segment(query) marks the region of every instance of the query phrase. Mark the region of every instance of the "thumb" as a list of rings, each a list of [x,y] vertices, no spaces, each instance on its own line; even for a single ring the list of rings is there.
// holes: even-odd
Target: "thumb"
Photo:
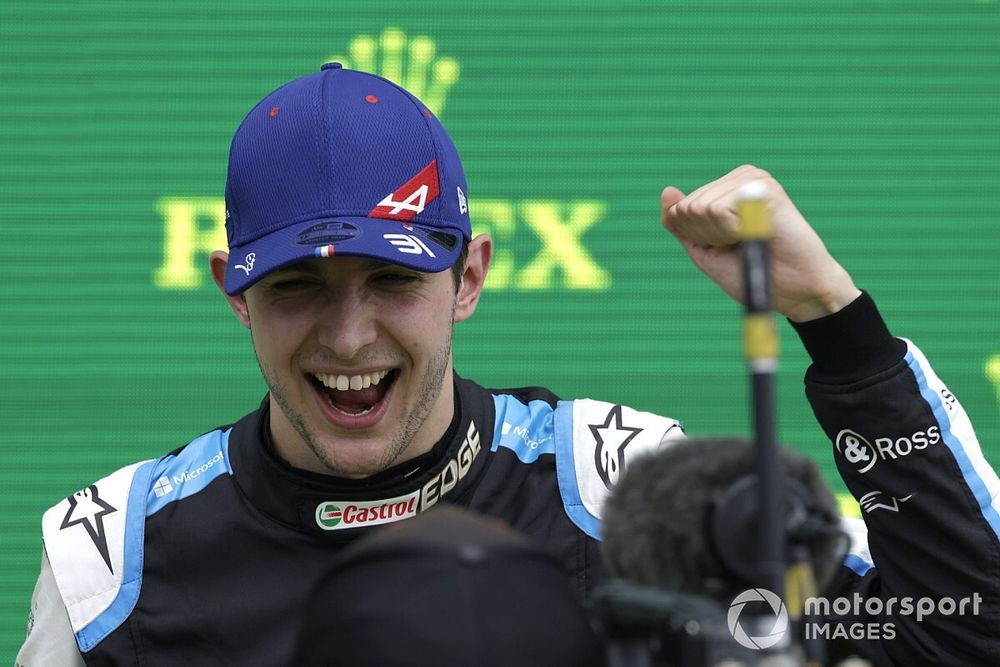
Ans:
[[[661,192],[661,224],[670,231],[671,228],[667,219],[668,214],[671,208],[687,196],[682,191],[673,186],[668,186]]]

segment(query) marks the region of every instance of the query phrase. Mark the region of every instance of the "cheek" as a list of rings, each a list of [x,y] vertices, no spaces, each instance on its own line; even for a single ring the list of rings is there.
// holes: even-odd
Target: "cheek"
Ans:
[[[269,370],[273,369],[278,365],[277,362],[281,355],[280,350],[280,345],[274,341],[272,336],[259,326],[255,327],[251,326],[251,335],[255,354],[262,367],[266,367]]]
[[[397,341],[413,358],[439,357],[443,349],[450,349],[453,323],[451,309],[446,306],[431,310],[425,309],[412,313],[410,317],[401,316],[394,319],[391,328]]]
[[[453,322],[454,304],[450,301],[440,302],[430,306],[422,308],[418,316],[413,321],[423,330],[440,334],[441,331],[449,330]]]
[[[273,317],[264,317],[262,311],[250,312],[250,330],[253,343],[258,358],[264,359],[275,360],[291,354],[302,340],[300,333],[306,325],[297,318],[286,315],[277,318]]]

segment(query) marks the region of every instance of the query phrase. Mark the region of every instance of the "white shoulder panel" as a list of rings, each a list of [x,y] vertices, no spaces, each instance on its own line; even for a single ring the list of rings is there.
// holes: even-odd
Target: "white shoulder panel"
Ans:
[[[124,468],[72,495],[48,510],[43,516],[42,525],[45,548],[59,592],[65,604],[73,631],[79,632],[114,602],[123,581],[126,525],[130,492],[136,471],[142,466],[142,462]],[[136,496],[145,499],[144,489]],[[144,505],[137,510],[144,514]]]
[[[567,511],[575,523],[595,538],[599,538],[599,522],[604,502],[610,490],[618,481],[628,464],[637,457],[659,448],[662,442],[684,437],[683,429],[677,420],[615,404],[587,399],[559,402],[555,419],[557,464],[560,488]]]

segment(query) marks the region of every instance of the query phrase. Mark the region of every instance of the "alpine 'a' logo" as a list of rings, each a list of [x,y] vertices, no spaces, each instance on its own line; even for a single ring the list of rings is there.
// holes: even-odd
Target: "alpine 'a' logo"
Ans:
[[[394,193],[387,195],[379,204],[380,207],[392,207],[388,214],[393,216],[397,216],[403,211],[412,211],[419,214],[425,208],[427,195],[429,188],[424,184],[402,201],[396,201],[393,199]]]
[[[422,212],[426,206],[437,198],[439,193],[439,183],[436,168],[436,159],[425,167],[416,175],[393,192],[385,196],[369,213],[369,217],[409,221],[418,213]]]

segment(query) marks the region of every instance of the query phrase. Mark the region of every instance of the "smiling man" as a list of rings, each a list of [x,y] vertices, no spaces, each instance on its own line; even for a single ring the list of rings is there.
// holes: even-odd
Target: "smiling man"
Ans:
[[[629,461],[684,435],[678,421],[594,399],[562,400],[541,387],[489,390],[458,376],[452,368],[452,327],[473,315],[489,268],[493,242],[471,234],[465,181],[458,153],[437,119],[419,100],[385,79],[330,64],[271,93],[248,113],[232,141],[226,192],[228,251],[211,254],[211,273],[239,322],[248,329],[269,391],[258,408],[236,423],[212,430],[162,458],[125,467],[55,505],[43,518],[44,554],[20,665],[288,665],[303,641],[300,605],[338,566],[337,554],[360,536],[449,502],[496,519],[536,540],[558,557],[578,594],[585,595],[606,576],[598,547],[602,504]],[[775,308],[790,319],[814,361],[807,374],[807,391],[847,485],[857,497],[907,498],[898,512],[869,510],[853,549],[830,595],[984,598],[980,617],[902,620],[895,643],[855,641],[853,647],[881,664],[995,664],[1000,596],[1000,481],[983,458],[967,416],[912,343],[891,336],[871,298],[856,287],[775,180],[758,168],[744,165],[688,195],[670,186],[661,193],[662,223],[699,268],[735,299],[741,295],[736,202],[744,185],[763,184],[774,219],[773,267]],[[531,620],[545,634],[545,618]]]
[[[472,240],[464,176],[457,151],[440,123],[417,99],[390,83],[329,64],[317,75],[292,82],[265,99],[246,118],[233,140],[227,188],[227,228],[231,253],[215,252],[211,259],[212,273],[242,324],[250,329],[260,366],[269,388],[270,428],[277,454],[294,467],[349,478],[366,477],[429,451],[447,430],[455,412],[451,352],[452,326],[473,314],[490,261],[491,241],[486,235]],[[261,170],[260,151],[268,153],[271,168]]]

